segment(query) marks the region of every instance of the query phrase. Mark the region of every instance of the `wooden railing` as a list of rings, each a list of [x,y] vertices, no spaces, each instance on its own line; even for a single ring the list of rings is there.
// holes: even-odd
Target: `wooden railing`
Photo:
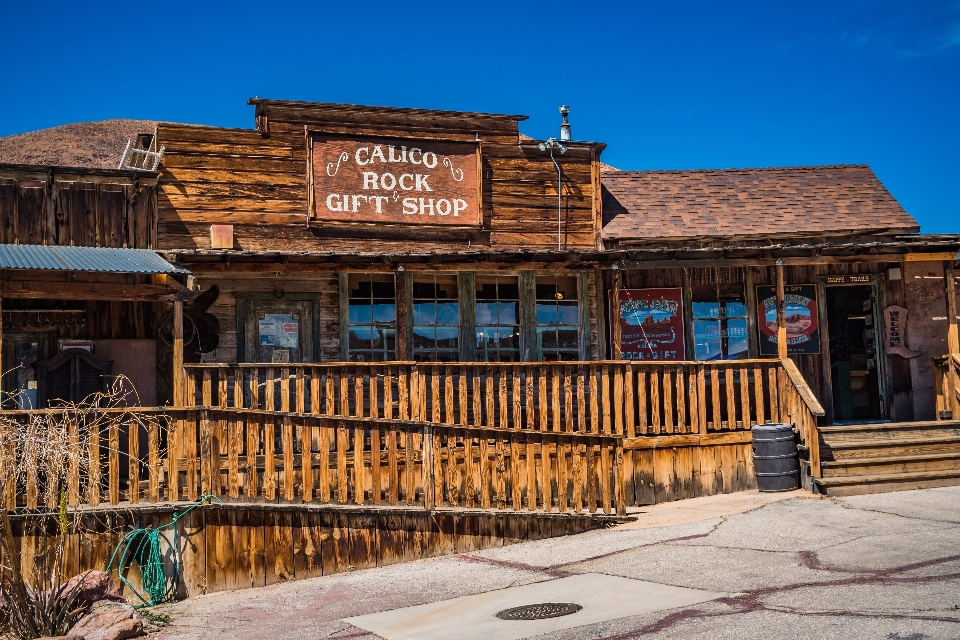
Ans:
[[[960,419],[960,354],[949,354],[934,358],[934,368],[936,399],[936,419],[941,420],[955,420]]]
[[[737,361],[640,363],[613,361],[558,363],[330,363],[286,366],[197,364],[186,366],[187,405],[261,409],[377,419],[417,420],[446,425],[590,434],[614,434],[628,437],[748,430],[752,425],[782,419],[780,392],[786,374],[779,360],[741,360]]]
[[[825,415],[825,411],[793,362],[788,358],[781,361],[785,377],[781,379],[780,421],[795,425],[799,431],[802,440],[808,451],[811,475],[816,478],[822,478],[820,460],[820,438],[816,419]]]
[[[402,505],[427,509],[450,507],[523,511],[625,513],[622,462],[623,439],[617,436],[441,425],[406,420],[335,417],[305,413],[203,406],[190,408],[123,410],[110,420],[82,454],[90,457],[85,474],[70,473],[65,483],[70,506],[195,500],[208,493],[224,500],[350,505]],[[50,494],[45,507],[57,508],[57,492],[21,486],[7,494],[7,506],[35,509],[43,503],[37,496]],[[41,412],[4,412],[25,422]]]

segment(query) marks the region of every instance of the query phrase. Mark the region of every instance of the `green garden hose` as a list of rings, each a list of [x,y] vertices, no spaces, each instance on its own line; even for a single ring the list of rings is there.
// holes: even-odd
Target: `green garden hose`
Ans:
[[[121,580],[142,603],[138,607],[151,607],[168,600],[176,588],[182,571],[182,562],[179,549],[179,533],[176,525],[180,519],[209,500],[214,500],[222,504],[215,495],[203,495],[198,501],[183,511],[174,514],[170,523],[156,527],[135,528],[122,537],[112,555],[106,570],[109,574],[117,559],[116,569]],[[143,594],[129,582],[123,572],[134,563],[139,564]],[[164,570],[162,548],[172,549],[173,557],[172,575],[168,576]],[[173,528],[173,540],[172,545],[164,529]]]

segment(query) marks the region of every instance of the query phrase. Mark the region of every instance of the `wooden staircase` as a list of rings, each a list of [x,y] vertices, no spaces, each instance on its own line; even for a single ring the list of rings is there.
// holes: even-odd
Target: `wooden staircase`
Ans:
[[[960,420],[930,422],[880,423],[820,427],[820,454],[822,477],[814,480],[817,491],[830,496],[842,496],[947,486],[960,485]]]

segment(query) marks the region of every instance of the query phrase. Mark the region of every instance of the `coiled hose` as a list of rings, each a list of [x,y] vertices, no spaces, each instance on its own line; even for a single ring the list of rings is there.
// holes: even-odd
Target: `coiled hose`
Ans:
[[[180,519],[209,500],[214,500],[222,504],[215,495],[203,495],[198,501],[183,511],[174,514],[170,523],[156,527],[137,527],[123,536],[112,554],[106,570],[109,574],[117,559],[116,568],[121,581],[143,604],[136,607],[151,607],[168,600],[176,588],[182,571],[182,560],[179,548],[179,535],[177,524]],[[123,573],[135,563],[140,565],[142,592],[133,586]],[[163,559],[163,548],[171,549],[173,557],[172,572],[170,576],[165,573]],[[172,544],[165,530],[173,528],[173,540]]]

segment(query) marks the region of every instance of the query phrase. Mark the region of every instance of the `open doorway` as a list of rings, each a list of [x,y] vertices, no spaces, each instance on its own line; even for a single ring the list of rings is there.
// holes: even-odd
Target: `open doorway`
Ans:
[[[827,286],[826,290],[834,416],[834,423],[879,420],[884,418],[881,379],[877,352],[878,336],[875,289],[874,285],[846,285],[842,286]]]

